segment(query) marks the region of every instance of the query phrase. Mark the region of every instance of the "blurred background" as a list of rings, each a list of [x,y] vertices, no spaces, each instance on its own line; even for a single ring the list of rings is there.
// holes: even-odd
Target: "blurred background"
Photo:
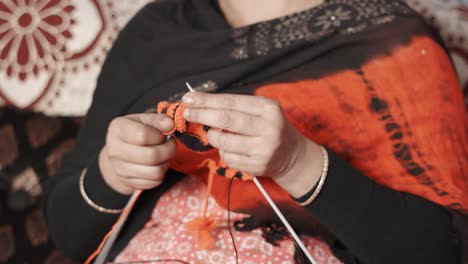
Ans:
[[[60,164],[62,155],[73,146],[82,118],[90,105],[98,74],[106,55],[119,32],[127,22],[148,0],[0,0],[0,263],[73,263],[54,248],[50,242],[40,203],[43,184],[47,179],[54,176]],[[468,104],[468,0],[407,0],[409,4],[423,15],[427,21],[436,27],[445,41],[457,70],[465,97]]]

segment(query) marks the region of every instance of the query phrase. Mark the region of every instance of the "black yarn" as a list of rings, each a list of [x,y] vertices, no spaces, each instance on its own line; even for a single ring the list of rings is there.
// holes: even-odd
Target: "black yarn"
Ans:
[[[234,237],[231,229],[230,220],[230,202],[232,185],[235,178],[236,177],[232,177],[229,184],[228,191],[228,195],[227,212],[228,230],[231,237],[232,242],[235,252],[235,256],[236,264],[238,264],[238,252],[236,246]]]

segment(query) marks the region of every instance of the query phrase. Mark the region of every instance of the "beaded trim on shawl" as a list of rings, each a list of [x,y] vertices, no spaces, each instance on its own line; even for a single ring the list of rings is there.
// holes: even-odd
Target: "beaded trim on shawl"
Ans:
[[[318,6],[304,11],[272,20],[233,30],[232,35],[234,39],[235,47],[231,53],[231,57],[237,60],[242,60],[258,56],[264,56],[276,49],[280,49],[298,43],[302,41],[315,42],[327,36],[334,34],[352,34],[360,32],[371,26],[383,24],[391,22],[395,19],[397,15],[409,15],[417,13],[405,4],[399,1],[377,0],[325,0],[325,2]]]

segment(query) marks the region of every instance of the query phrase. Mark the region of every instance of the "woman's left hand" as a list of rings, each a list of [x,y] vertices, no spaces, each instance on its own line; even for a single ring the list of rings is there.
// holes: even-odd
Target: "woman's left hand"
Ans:
[[[298,197],[305,193],[315,185],[319,178],[322,169],[323,157],[319,146],[302,135],[293,127],[285,117],[279,104],[273,100],[257,96],[226,94],[209,94],[196,92],[187,94],[182,98],[187,107],[184,113],[185,119],[191,122],[206,125],[213,128],[219,128],[208,130],[208,140],[211,145],[218,149],[222,160],[230,167],[250,174],[254,176],[267,176],[272,178],[292,195]]]

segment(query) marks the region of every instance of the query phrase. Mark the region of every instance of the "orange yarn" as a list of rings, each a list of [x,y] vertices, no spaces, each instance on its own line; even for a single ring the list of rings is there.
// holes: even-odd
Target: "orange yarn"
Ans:
[[[201,216],[203,217],[198,217],[188,222],[185,226],[187,230],[191,231],[194,235],[196,239],[197,246],[201,249],[208,250],[215,248],[215,240],[211,232],[216,228],[216,223],[214,219],[210,217],[205,217]]]
[[[188,230],[192,231],[196,239],[198,247],[201,249],[207,249],[205,250],[213,249],[215,245],[215,240],[212,235],[212,231],[216,228],[216,222],[214,218],[207,215],[208,205],[210,193],[213,184],[214,172],[213,174],[216,165],[214,161],[210,160],[207,160],[208,166],[210,168],[210,172],[206,194],[202,213],[200,217],[197,217],[188,222],[185,226]]]

